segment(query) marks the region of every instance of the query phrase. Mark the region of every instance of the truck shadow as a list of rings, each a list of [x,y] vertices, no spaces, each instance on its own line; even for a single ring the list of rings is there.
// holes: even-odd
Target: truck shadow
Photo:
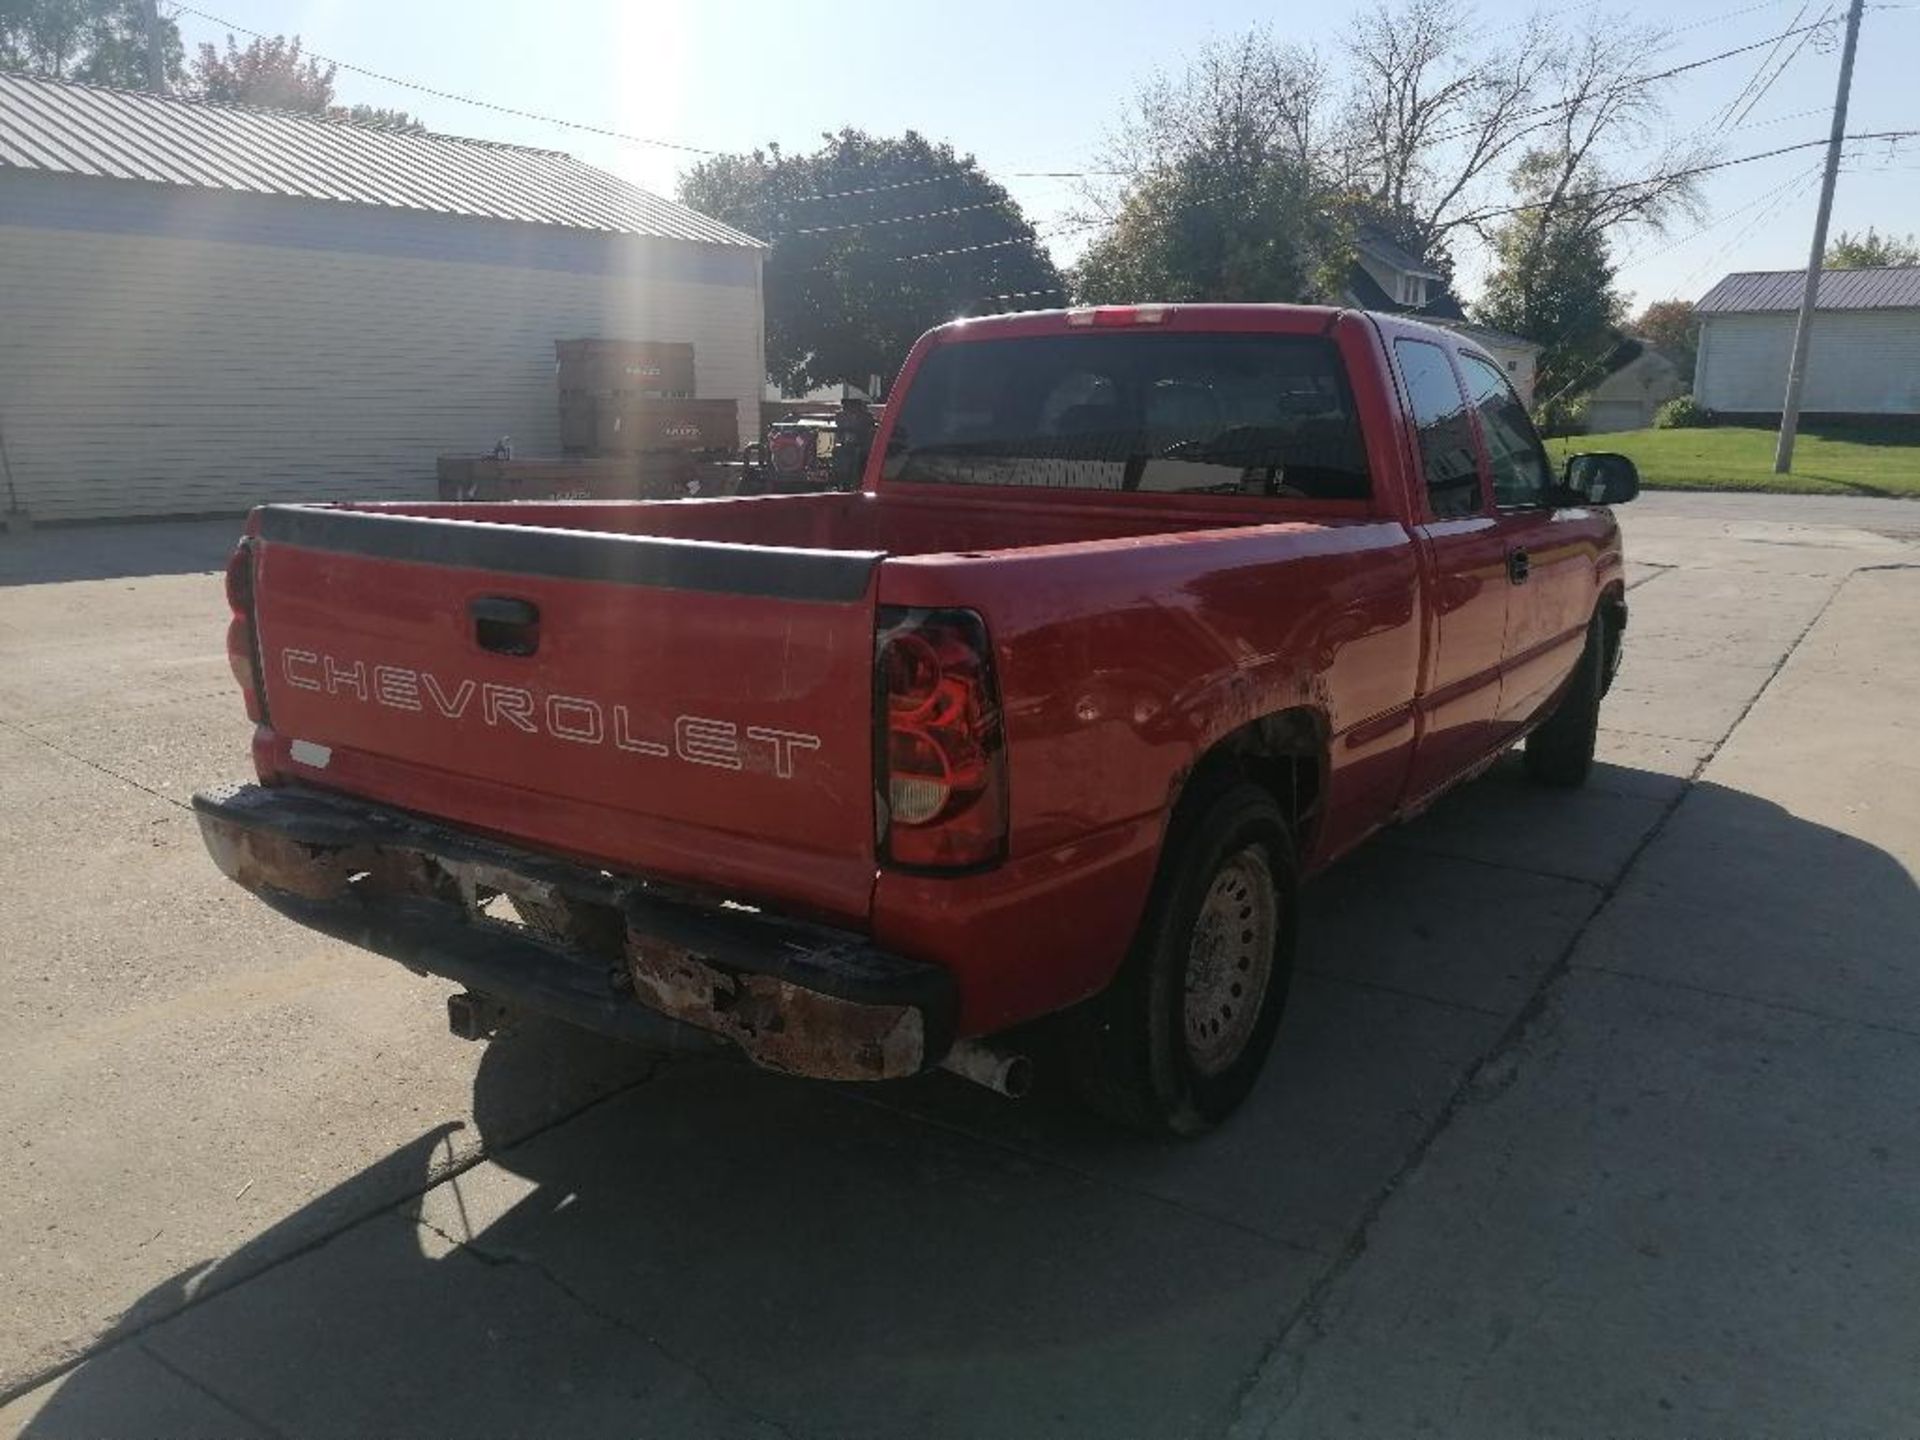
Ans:
[[[243,515],[215,519],[66,526],[0,536],[0,587],[94,580],[221,572],[246,521]]]
[[[615,1085],[629,1059],[540,1024],[496,1042],[477,1073],[473,1119],[494,1152],[489,1162],[398,1207],[370,1211],[363,1197],[423,1186],[452,1124],[437,1126],[226,1257],[156,1288],[122,1317],[121,1343],[67,1378],[21,1432],[36,1437],[138,1433],[784,1435],[1168,1434],[1220,1429],[1275,1335],[1460,1095],[1460,1086],[1582,934],[1601,964],[1777,1001],[1859,1008],[1920,1029],[1920,985],[1896,960],[1920,926],[1920,889],[1896,857],[1745,793],[1699,784],[1643,851],[1667,803],[1656,777],[1618,772],[1581,796],[1540,798],[1497,771],[1388,844],[1375,844],[1315,887],[1302,973],[1270,1072],[1245,1113],[1206,1142],[1165,1146],[1103,1130],[1074,1109],[1055,1073],[1020,1106],[942,1076],[877,1092],[791,1083],[724,1061],[672,1059],[569,1121],[512,1144],[525,1086]],[[1604,882],[1484,858],[1537,802],[1585,812],[1619,867],[1640,852],[1634,882],[1591,924]],[[1551,1064],[1551,1037],[1531,1049],[1526,1063]]]

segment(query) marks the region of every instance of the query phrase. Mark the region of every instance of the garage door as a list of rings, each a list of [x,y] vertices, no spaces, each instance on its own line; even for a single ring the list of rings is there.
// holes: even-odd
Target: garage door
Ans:
[[[1594,401],[1590,407],[1588,428],[1590,433],[1605,433],[1643,428],[1649,422],[1642,402],[1630,400]]]

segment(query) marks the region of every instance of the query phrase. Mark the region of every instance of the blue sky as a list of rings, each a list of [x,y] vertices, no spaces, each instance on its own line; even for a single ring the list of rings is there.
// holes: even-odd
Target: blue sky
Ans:
[[[886,5],[729,4],[721,0],[553,0],[543,5],[444,0],[194,0],[195,7],[257,31],[299,33],[313,52],[419,84],[633,134],[726,151],[776,141],[791,149],[808,149],[820,132],[850,124],[881,133],[913,127],[976,155],[1022,202],[1043,231],[1076,201],[1074,180],[1011,177],[1011,172],[1087,168],[1126,96],[1156,68],[1174,69],[1199,44],[1266,22],[1280,38],[1318,44],[1328,53],[1360,0],[1322,0],[1312,5],[1105,0],[1098,3],[896,0]],[[1640,302],[1670,294],[1696,298],[1728,269],[1794,268],[1804,264],[1817,188],[1815,149],[1705,176],[1706,217],[1662,235],[1622,236],[1620,285]],[[565,150],[665,194],[692,155],[499,114],[344,71],[336,80],[340,99],[405,107],[437,130]],[[1920,3],[1867,5],[1848,131],[1920,129]],[[1806,46],[1738,129],[1718,137],[1729,158],[1826,136],[1839,48]],[[1800,0],[1676,0],[1605,10],[1670,28],[1669,65],[1770,36],[1793,23]],[[1834,227],[1920,233],[1920,141],[1863,147],[1841,175]],[[1672,126],[1698,135],[1754,74],[1764,51],[1699,69],[1668,83]],[[1534,5],[1483,0],[1475,26],[1490,35],[1520,22]],[[223,28],[184,12],[178,18],[190,49]],[[1483,257],[1461,246],[1462,289],[1472,296]],[[1826,0],[1810,0],[1803,21],[1819,17]],[[1059,244],[1055,258],[1071,261],[1071,243]]]

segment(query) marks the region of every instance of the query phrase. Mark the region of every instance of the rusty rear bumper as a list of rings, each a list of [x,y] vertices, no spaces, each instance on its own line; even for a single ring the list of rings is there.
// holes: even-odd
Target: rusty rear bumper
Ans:
[[[880,1080],[907,1077],[939,1063],[951,1045],[957,1000],[952,976],[942,968],[879,951],[858,934],[701,899],[661,885],[546,857],[385,807],[302,787],[235,785],[197,793],[193,803],[208,851],[226,875],[303,924],[506,1002],[623,1038],[672,1047],[730,1042],[761,1066],[797,1075],[836,1080]]]

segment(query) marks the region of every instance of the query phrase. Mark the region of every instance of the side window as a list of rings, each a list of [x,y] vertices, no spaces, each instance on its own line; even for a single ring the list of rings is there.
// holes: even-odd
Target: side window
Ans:
[[[1472,514],[1480,509],[1481,495],[1478,462],[1461,388],[1442,348],[1432,343],[1400,338],[1394,342],[1398,364],[1405,381],[1417,428],[1431,514],[1437,519]]]
[[[1495,503],[1501,507],[1526,507],[1540,505],[1551,485],[1551,468],[1530,417],[1499,369],[1478,356],[1461,352],[1460,357],[1468,387],[1480,419],[1490,457]]]

